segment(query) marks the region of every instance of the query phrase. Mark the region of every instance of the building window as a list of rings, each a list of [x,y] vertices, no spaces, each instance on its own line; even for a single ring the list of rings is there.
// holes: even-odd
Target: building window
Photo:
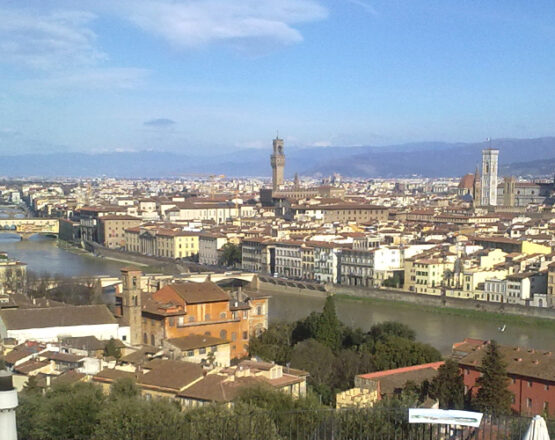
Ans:
[[[175,319],[174,317],[170,317],[169,320],[169,324],[171,327],[175,326]]]
[[[248,333],[247,331],[243,331],[243,339],[246,340],[248,339]]]
[[[227,339],[227,331],[225,330],[221,330],[220,333],[220,338],[223,339]]]
[[[152,333],[151,335],[151,345],[154,346],[155,346],[155,337]]]
[[[205,315],[205,321],[209,321],[211,318],[210,314],[208,313],[206,314]]]
[[[189,322],[194,322],[195,321],[195,317],[194,316],[190,316],[189,318]]]
[[[206,353],[206,349],[207,348],[203,347],[199,349],[199,354],[203,355],[204,354]]]
[[[527,407],[530,408],[532,407],[532,400],[531,398],[527,398]]]
[[[547,391],[549,391],[549,384],[545,384],[544,386],[544,390]]]
[[[226,317],[226,312],[221,312],[220,314],[220,318],[223,319],[227,318]]]
[[[143,343],[146,344],[148,343],[148,338],[147,333],[144,333],[143,336]]]
[[[194,352],[193,350],[189,350],[188,352],[187,350],[187,356],[190,357],[194,356]]]
[[[232,332],[231,336],[231,340],[234,341],[236,341],[237,337],[237,336],[236,332]]]
[[[528,386],[530,389],[533,385],[533,382],[532,381],[528,381]]]

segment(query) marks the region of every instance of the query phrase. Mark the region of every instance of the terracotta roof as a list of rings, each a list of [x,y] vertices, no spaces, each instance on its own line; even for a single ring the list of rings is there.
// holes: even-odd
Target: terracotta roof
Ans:
[[[552,352],[544,350],[529,349],[513,346],[504,346],[500,345],[499,348],[500,353],[506,362],[508,374],[534,378],[555,382],[555,357]],[[484,345],[471,352],[460,360],[458,365],[480,369],[482,359],[486,351],[486,346]]]
[[[187,304],[199,304],[212,302],[227,301],[230,299],[229,294],[214,283],[210,282],[204,282],[200,283],[192,282],[185,282],[183,283],[177,283],[169,284],[153,294],[153,299],[157,301],[167,301],[167,299],[171,293],[175,293]]]
[[[69,306],[45,308],[27,309],[5,310],[0,310],[0,318],[3,322],[7,330],[19,330],[33,328],[97,325],[104,324],[116,324],[115,318],[105,305],[88,305],[84,306]]]
[[[227,344],[230,342],[223,339],[205,335],[190,335],[176,338],[168,339],[167,342],[183,351],[206,347],[210,347],[220,345]]]
[[[59,376],[58,376],[52,380],[52,383],[57,385],[64,384],[68,385],[83,380],[87,375],[84,373],[82,373],[72,370],[65,372]]]
[[[79,356],[71,354],[49,351],[42,353],[38,356],[48,358],[46,359],[61,362],[69,362],[74,363],[78,362],[86,356]]]
[[[209,374],[203,379],[182,391],[178,393],[178,397],[187,398],[204,401],[213,402],[229,402],[236,398],[243,389],[262,383],[257,377],[242,377],[231,380],[227,380],[228,376],[216,374]]]
[[[62,339],[62,343],[64,346],[82,350],[93,351],[103,350],[105,346],[105,343],[99,340],[94,336],[85,336],[81,337],[67,337]]]
[[[151,369],[149,372],[138,377],[137,383],[143,386],[158,388],[169,390],[178,391],[202,377],[203,377],[203,370],[200,365],[188,362],[169,360],[156,359],[148,362],[144,365],[144,369]]]
[[[135,379],[135,373],[127,371],[116,369],[105,368],[92,377],[94,381],[106,382],[110,383],[120,379],[126,378],[130,378]]]
[[[426,380],[430,380],[437,375],[437,371],[444,363],[443,361],[437,362],[395,369],[360,375],[358,377],[365,379],[369,379],[379,381],[380,387],[380,391],[382,395],[392,395],[405,386],[408,381],[416,383],[414,384],[419,384]]]
[[[49,365],[49,361],[45,360],[46,361],[40,361],[32,359],[18,365],[18,366],[14,367],[14,371],[21,374],[27,375],[32,372],[39,369],[43,368]]]

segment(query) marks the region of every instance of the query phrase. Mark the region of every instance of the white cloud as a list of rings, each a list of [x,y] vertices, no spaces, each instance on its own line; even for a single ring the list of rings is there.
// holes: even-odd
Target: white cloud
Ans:
[[[75,11],[57,11],[45,13],[24,9],[0,8],[0,62],[7,62],[39,69],[60,69],[76,65],[91,65],[106,58],[105,54],[95,47],[96,34],[90,30],[88,25],[96,17],[89,12]]]
[[[126,10],[121,9],[123,3],[116,4],[125,19],[129,20],[141,29],[161,37],[179,47],[196,47],[221,42],[236,42],[255,39],[268,40],[281,44],[290,44],[302,41],[302,35],[293,25],[322,19],[327,16],[327,10],[313,0],[187,0],[179,2],[158,0],[159,1],[135,1],[127,3]]]

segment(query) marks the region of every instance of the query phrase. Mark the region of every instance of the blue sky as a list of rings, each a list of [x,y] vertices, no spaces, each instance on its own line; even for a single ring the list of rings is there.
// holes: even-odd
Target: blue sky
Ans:
[[[0,154],[64,151],[131,151],[142,150],[215,152],[237,148],[268,148],[277,128],[289,146],[382,145],[430,140],[479,142],[487,137],[535,137],[552,135],[555,110],[555,5],[553,1],[379,0],[87,0],[73,1],[5,0],[0,3]]]

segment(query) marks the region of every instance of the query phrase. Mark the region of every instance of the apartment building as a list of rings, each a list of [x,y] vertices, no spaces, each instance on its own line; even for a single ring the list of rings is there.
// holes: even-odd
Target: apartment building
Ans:
[[[242,267],[245,271],[269,274],[275,274],[275,252],[274,241],[262,238],[247,238],[242,241],[241,247],[242,249]]]
[[[294,279],[298,279],[302,278],[303,274],[302,248],[303,242],[293,241],[280,241],[275,243],[275,272],[281,276]]]
[[[250,336],[260,332],[267,328],[268,300],[267,296],[246,297],[239,299],[232,298],[230,294],[211,282],[186,282],[169,284],[165,286],[151,295],[143,295],[141,313],[141,331],[144,344],[159,346],[163,340],[195,335],[205,335],[222,339],[230,342],[230,353],[232,358],[240,358],[248,355],[248,345]]]
[[[199,263],[207,265],[218,265],[220,258],[222,248],[228,241],[227,237],[216,233],[203,232],[199,234]]]
[[[310,244],[314,249],[314,279],[322,283],[326,283],[337,284],[339,281],[339,255],[343,245],[335,243],[321,242],[311,242]]]
[[[109,248],[125,248],[125,230],[129,228],[137,227],[141,224],[142,220],[133,216],[125,215],[107,215],[99,218],[98,221],[98,242],[102,245]]]
[[[389,209],[385,207],[381,206],[350,204],[339,204],[335,205],[318,206],[317,209],[323,213],[323,218],[324,222],[341,222],[346,223],[350,222],[363,223],[367,223],[373,221],[387,221],[389,217]]]
[[[178,230],[153,226],[147,226],[145,227],[133,227],[125,230],[125,247],[126,251],[151,256],[155,256],[174,259],[189,258],[199,254],[199,237],[200,233],[196,232]]]
[[[404,286],[405,290],[417,293],[433,295],[442,295],[442,284],[447,271],[453,271],[454,263],[443,258],[437,257],[427,257],[425,258],[413,258],[405,260]]]

